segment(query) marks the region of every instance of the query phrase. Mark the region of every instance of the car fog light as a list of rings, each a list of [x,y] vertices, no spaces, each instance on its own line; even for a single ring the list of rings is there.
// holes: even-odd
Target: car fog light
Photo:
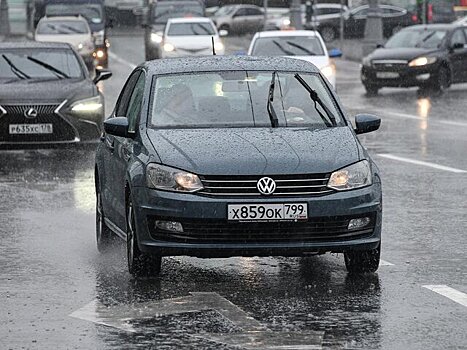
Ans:
[[[172,221],[161,221],[157,220],[155,223],[155,228],[167,231],[178,232],[184,232],[183,227],[181,223]]]
[[[422,81],[428,80],[430,78],[430,74],[428,73],[424,74],[421,74],[416,76],[416,79]]]
[[[362,228],[366,226],[370,223],[370,219],[369,217],[365,217],[363,218],[359,218],[350,220],[348,226],[348,230],[353,230]]]

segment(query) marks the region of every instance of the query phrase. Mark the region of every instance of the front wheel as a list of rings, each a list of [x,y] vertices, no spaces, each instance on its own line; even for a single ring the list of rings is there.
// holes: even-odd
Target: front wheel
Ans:
[[[449,70],[445,67],[441,66],[438,72],[437,77],[434,88],[435,92],[439,93],[443,93],[445,90],[449,88],[450,82],[450,74]]]
[[[366,91],[367,96],[376,96],[378,93],[379,89],[380,88],[374,85],[365,84],[364,86]]]
[[[107,251],[112,241],[113,236],[112,232],[105,222],[105,218],[103,212],[102,197],[99,189],[96,189],[96,236],[97,248],[100,253]]]
[[[369,250],[355,251],[349,251],[344,253],[344,257],[346,268],[349,273],[372,273],[377,271],[380,261],[381,243],[377,248]]]
[[[160,274],[162,258],[158,256],[146,254],[141,252],[138,246],[138,242],[134,209],[131,199],[129,199],[126,207],[127,229],[127,253],[128,269],[130,273],[135,276],[156,276]]]

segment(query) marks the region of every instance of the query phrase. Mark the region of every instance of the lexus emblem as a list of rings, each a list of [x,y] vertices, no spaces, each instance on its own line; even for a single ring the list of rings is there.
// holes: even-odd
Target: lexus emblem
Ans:
[[[260,179],[259,179],[257,183],[257,188],[260,193],[264,195],[269,195],[273,194],[276,189],[276,184],[274,180],[268,177],[264,177]]]
[[[24,111],[24,115],[26,118],[33,119],[37,117],[38,115],[38,114],[37,110],[33,108],[30,108]]]

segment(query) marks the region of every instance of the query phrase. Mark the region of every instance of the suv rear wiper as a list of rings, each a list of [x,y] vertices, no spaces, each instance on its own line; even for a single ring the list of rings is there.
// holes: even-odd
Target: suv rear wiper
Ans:
[[[267,106],[267,110],[270,118],[271,124],[273,128],[277,128],[279,124],[278,118],[273,105],[274,95],[275,86],[276,72],[272,72],[272,79],[269,88],[268,99]]]
[[[52,66],[47,63],[30,56],[27,56],[27,59],[39,65],[56,74],[57,77],[62,78],[70,78],[67,74],[56,68]]]
[[[28,79],[31,77],[25,73],[15,66],[9,58],[4,54],[2,54],[2,57],[7,63],[10,67],[11,71],[21,80]]]
[[[321,100],[316,91],[311,88],[301,76],[298,73],[293,76],[297,79],[297,80],[309,93],[310,98],[314,101],[315,109],[318,113],[322,119],[325,124],[329,127],[333,126],[337,126],[337,122],[336,119],[332,113],[322,100]],[[331,124],[317,107],[318,103],[323,109],[326,113],[328,117],[331,121]]]

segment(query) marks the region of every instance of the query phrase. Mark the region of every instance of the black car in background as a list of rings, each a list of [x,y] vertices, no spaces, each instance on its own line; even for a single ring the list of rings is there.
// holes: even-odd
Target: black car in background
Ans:
[[[82,59],[68,44],[60,43],[17,42],[5,43],[0,43],[0,148],[21,148],[31,145],[44,145],[74,143],[96,142],[100,138],[104,116],[104,99],[95,84],[99,81],[109,78],[111,73],[103,70],[97,71],[93,81]]]
[[[446,89],[452,84],[457,83],[467,82],[467,27],[448,24],[434,24],[430,25],[418,25],[403,29],[388,40],[385,46],[377,49],[362,60],[361,79],[366,91],[370,94],[376,94],[381,87],[408,87],[417,86],[421,88],[441,92]]]

